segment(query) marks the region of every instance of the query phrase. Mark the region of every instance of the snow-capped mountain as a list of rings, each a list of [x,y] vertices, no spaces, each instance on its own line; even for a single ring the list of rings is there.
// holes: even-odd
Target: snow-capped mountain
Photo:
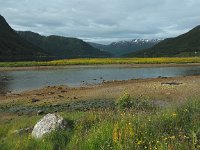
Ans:
[[[137,45],[152,44],[156,44],[160,42],[161,41],[163,40],[161,39],[132,39],[134,40],[126,41],[120,41],[111,43],[110,45],[116,46],[116,45],[120,46],[124,45],[122,46],[133,45],[131,46],[135,45],[133,46]]]
[[[113,57],[119,57],[124,55],[125,54],[133,52],[144,49],[149,48],[155,45],[164,39],[132,39],[134,40],[126,41],[122,41],[114,42],[108,45],[104,45],[95,43],[88,43],[90,44],[94,47],[95,47],[102,50],[110,52],[112,55],[113,53]]]

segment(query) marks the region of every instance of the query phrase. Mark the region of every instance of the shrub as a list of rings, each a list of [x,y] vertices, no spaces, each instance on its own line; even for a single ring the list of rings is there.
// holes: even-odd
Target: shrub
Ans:
[[[146,99],[131,98],[129,94],[128,93],[124,93],[116,102],[116,106],[121,109],[134,108],[132,109],[141,110],[153,110],[157,108],[155,104],[151,101]]]
[[[124,93],[116,102],[116,106],[120,108],[121,109],[130,108],[132,105],[131,98],[130,100],[130,95],[128,93]]]

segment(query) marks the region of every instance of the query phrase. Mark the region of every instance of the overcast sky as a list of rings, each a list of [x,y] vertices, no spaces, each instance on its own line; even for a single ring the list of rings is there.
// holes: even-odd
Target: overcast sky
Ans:
[[[145,38],[149,39],[156,38],[162,38],[173,37],[183,33],[200,24],[200,0],[0,0],[0,14],[4,16],[9,24],[16,30],[28,30],[45,35],[49,35],[53,34],[71,37],[77,37],[88,41],[102,43],[106,43],[119,40],[128,40],[138,38]]]

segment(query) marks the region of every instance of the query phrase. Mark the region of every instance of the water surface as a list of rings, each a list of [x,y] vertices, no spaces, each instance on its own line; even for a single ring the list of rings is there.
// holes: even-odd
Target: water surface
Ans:
[[[159,76],[166,77],[186,76],[191,75],[200,75],[200,66],[189,66],[187,67],[154,67],[150,68],[150,67],[146,68],[114,67],[84,67],[76,68],[78,67],[70,68],[55,69],[41,70],[15,71],[0,72],[0,94],[9,92],[7,91],[16,92],[41,88],[46,86],[65,85],[73,87],[86,86],[86,85],[102,83],[103,81],[120,80],[124,80],[144,78],[155,78]]]

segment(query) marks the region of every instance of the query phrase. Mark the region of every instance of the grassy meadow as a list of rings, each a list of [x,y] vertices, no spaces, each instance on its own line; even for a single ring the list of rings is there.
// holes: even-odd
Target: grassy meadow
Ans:
[[[65,118],[68,123],[68,129],[61,131],[55,132],[42,139],[38,140],[32,138],[30,133],[17,134],[13,131],[23,128],[32,127],[42,116],[5,113],[0,113],[0,149],[5,150],[36,150],[34,149],[43,150],[61,150],[63,149],[76,150],[134,150],[195,150],[200,149],[200,98],[195,98],[187,100],[184,104],[175,104],[160,108],[149,100],[137,100],[126,93],[114,102],[114,107],[107,108],[85,109],[81,110],[61,111],[58,113]]]
[[[36,61],[29,62],[0,62],[0,67],[21,67],[40,66],[56,66],[75,65],[93,65],[97,64],[101,65],[106,64],[166,64],[173,63],[177,64],[194,63],[200,63],[200,57],[176,57],[169,57],[171,58],[165,57],[161,57],[163,58],[90,58],[72,59],[58,60],[43,62],[34,62]]]

